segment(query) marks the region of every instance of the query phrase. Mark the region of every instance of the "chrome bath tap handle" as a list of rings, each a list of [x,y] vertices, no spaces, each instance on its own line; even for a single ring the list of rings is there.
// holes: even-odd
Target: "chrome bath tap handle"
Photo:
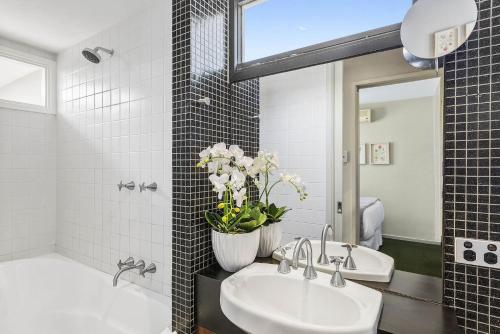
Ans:
[[[122,262],[121,258],[117,264],[118,268],[121,269],[126,266],[133,266],[135,261],[133,257],[129,257],[124,261]]]
[[[123,183],[123,181],[119,181],[121,182],[117,185],[120,192],[123,187],[124,187],[128,189],[129,190],[134,190],[135,188],[135,183],[132,181],[126,184]]]
[[[158,183],[154,182],[148,185],[144,184],[146,183],[144,181],[143,183],[139,185],[140,191],[141,192],[146,191],[144,190],[149,190],[153,192],[155,192],[157,189],[157,184]]]
[[[141,269],[140,271],[140,275],[143,277],[145,277],[145,274],[148,273],[156,273],[156,265],[153,263],[152,262],[149,266],[144,269]]]

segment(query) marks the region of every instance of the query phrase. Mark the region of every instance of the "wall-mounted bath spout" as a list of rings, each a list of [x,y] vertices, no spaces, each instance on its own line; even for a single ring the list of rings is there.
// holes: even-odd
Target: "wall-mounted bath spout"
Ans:
[[[116,287],[118,279],[123,272],[135,269],[139,269],[140,273],[145,267],[145,263],[143,260],[139,260],[135,265],[127,266],[124,267],[118,271],[115,275],[113,279],[113,287]]]

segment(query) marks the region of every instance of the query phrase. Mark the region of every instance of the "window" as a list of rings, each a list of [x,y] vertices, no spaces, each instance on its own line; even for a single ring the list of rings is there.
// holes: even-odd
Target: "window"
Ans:
[[[0,47],[0,107],[2,108],[49,113],[54,113],[54,95],[55,63],[51,60],[38,57],[26,53],[11,49]]]
[[[282,66],[282,71],[303,67],[401,46],[399,31],[401,22],[412,4],[412,0],[233,0],[233,15],[231,23],[231,52],[233,72],[244,71],[252,67],[254,72],[261,75],[272,74],[268,64],[273,63],[277,74],[277,66],[295,58],[293,65]],[[251,74],[245,75],[240,79],[248,79]],[[337,52],[342,48],[342,52]]]

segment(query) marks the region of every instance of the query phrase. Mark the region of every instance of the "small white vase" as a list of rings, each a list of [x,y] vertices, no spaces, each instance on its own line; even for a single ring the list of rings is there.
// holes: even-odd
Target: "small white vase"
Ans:
[[[282,237],[282,222],[278,222],[276,223],[270,224],[266,226],[262,226],[261,229],[259,248],[257,254],[258,257],[268,257],[279,247]]]
[[[260,229],[258,229],[252,232],[241,234],[230,234],[222,233],[212,230],[212,246],[217,260],[223,269],[229,272],[235,272],[252,263],[255,259],[259,247]]]

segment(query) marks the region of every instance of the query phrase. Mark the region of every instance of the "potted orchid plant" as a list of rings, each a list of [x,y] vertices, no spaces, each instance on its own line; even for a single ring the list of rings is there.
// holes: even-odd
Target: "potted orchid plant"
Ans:
[[[286,212],[292,210],[285,206],[280,207],[270,201],[271,194],[274,188],[280,184],[285,184],[291,186],[297,193],[301,201],[305,200],[308,196],[304,185],[299,176],[286,173],[283,173],[276,179],[273,174],[279,167],[279,161],[276,154],[263,151],[262,150],[254,160],[252,167],[249,174],[254,176],[254,181],[259,189],[259,201],[257,205],[262,213],[266,215],[266,220],[262,226],[260,238],[259,248],[257,256],[262,257],[268,257],[280,245],[282,234],[282,219]],[[257,173],[260,175],[257,179]]]
[[[258,250],[260,238],[260,228],[266,221],[267,217],[258,206],[252,206],[248,198],[249,176],[253,171],[253,159],[245,156],[243,151],[236,145],[227,146],[223,143],[219,143],[202,151],[199,155],[201,159],[197,166],[209,170],[209,178],[214,190],[218,195],[219,202],[214,210],[206,211],[205,215],[206,221],[212,226],[212,244],[216,258],[223,269],[230,272],[235,272],[253,262]]]

